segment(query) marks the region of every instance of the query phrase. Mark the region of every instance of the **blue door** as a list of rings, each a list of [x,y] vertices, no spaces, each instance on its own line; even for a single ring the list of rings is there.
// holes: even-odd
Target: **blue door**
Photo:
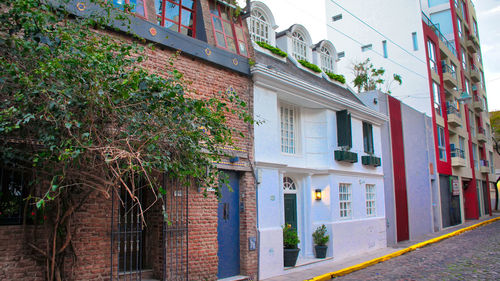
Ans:
[[[220,187],[222,197],[218,205],[218,256],[219,260],[218,265],[218,279],[239,275],[240,271],[240,258],[239,207],[239,178],[237,172],[226,172],[229,178],[229,183],[233,191],[229,191],[228,187],[225,184]]]

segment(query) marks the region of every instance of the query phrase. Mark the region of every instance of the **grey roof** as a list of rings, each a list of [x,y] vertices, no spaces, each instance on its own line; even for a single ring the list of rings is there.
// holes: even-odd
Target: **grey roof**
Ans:
[[[299,68],[289,59],[285,63],[268,55],[262,53],[256,50],[255,55],[256,63],[266,65],[273,70],[281,72],[295,77],[322,89],[355,102],[364,105],[364,103],[351,91],[334,83],[330,82],[323,78],[317,76],[304,70]]]

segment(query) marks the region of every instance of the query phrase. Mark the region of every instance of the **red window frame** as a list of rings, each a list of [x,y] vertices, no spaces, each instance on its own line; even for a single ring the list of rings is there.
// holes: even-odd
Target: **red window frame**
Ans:
[[[143,11],[144,11],[144,15],[139,14],[136,12],[130,12],[127,8],[127,12],[129,12],[140,18],[147,19],[147,11],[146,2],[151,0],[136,0],[136,3],[140,1],[142,1]],[[130,7],[130,0],[123,0],[125,5],[129,5]],[[112,0],[110,1],[112,5],[117,5],[114,7],[118,7],[118,4],[114,4],[114,1]],[[137,8],[138,4],[136,4],[136,10],[137,12]],[[152,0],[153,1],[155,0]]]
[[[160,0],[159,3],[169,3],[174,5],[179,8],[178,20],[174,21],[170,19],[165,17],[166,11],[166,5],[162,5],[161,16],[160,14],[156,14],[160,25],[165,27],[165,23],[168,22],[175,24],[177,27],[177,32],[181,33],[181,29],[184,28],[188,30],[188,34],[185,35],[195,38],[196,32],[196,12],[197,0],[192,0],[193,4],[192,8],[189,8],[183,5],[184,0]],[[190,12],[192,16],[193,20],[192,26],[190,27],[182,24],[182,19],[183,21],[182,15],[183,10]],[[156,1],[154,0],[143,0],[146,1]],[[189,30],[191,30],[191,35],[189,35]],[[168,28],[171,30],[173,29]]]
[[[218,3],[213,3],[215,7],[218,14],[214,14],[212,9],[210,9],[212,28],[213,33],[215,41],[217,47],[233,52],[235,52],[228,47],[228,38],[233,40],[235,44],[236,53],[245,57],[249,57],[248,51],[248,47],[246,35],[245,35],[242,21],[240,16],[235,20],[237,21],[223,19],[222,13],[227,11],[221,8],[222,5]],[[220,45],[217,39],[217,34],[221,34],[224,38],[225,46]],[[218,19],[221,23],[222,31],[216,30],[215,25],[214,19]],[[231,28],[230,32],[226,31],[225,24],[230,24]],[[238,38],[236,30],[239,29],[242,38]],[[242,48],[240,46],[240,42],[244,47],[244,52],[242,52]],[[227,15],[227,18],[231,19],[233,15]]]

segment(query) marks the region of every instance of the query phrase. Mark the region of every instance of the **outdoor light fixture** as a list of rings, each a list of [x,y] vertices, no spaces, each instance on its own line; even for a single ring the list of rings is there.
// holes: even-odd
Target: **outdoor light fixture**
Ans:
[[[316,189],[315,192],[315,199],[317,200],[321,200],[322,198],[322,194],[321,189]]]

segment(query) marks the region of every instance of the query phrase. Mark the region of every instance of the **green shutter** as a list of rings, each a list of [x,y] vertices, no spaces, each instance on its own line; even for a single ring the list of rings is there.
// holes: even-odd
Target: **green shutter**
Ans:
[[[373,132],[372,125],[368,123],[364,122],[363,123],[363,132],[364,148],[364,152],[371,154],[375,153],[374,152],[373,141]]]
[[[337,128],[338,146],[348,146],[350,149],[352,146],[351,123],[351,116],[346,109],[341,111],[336,112],[337,120]]]
[[[284,199],[285,219],[285,225],[291,224],[289,225],[291,225],[293,229],[297,230],[297,203],[296,194],[284,194]]]

